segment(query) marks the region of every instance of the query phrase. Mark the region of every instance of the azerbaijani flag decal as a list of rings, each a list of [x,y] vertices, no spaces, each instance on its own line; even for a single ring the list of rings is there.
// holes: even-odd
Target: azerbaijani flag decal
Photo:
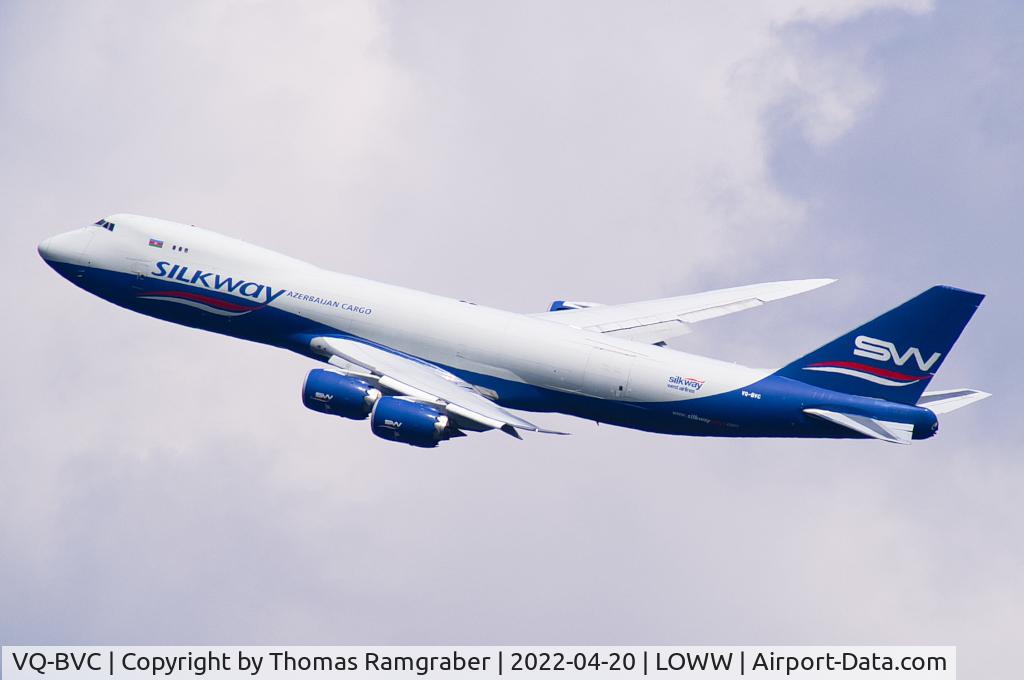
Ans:
[[[163,241],[158,239],[150,238],[148,245],[153,247],[162,248],[164,243]]]

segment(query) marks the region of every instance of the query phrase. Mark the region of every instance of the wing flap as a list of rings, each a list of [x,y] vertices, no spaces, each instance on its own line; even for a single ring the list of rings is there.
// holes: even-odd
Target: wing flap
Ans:
[[[687,323],[676,320],[668,320],[609,331],[600,331],[612,336],[652,344],[662,343],[666,340],[693,332]]]
[[[906,423],[879,420],[865,416],[853,414],[847,414],[815,408],[807,408],[802,411],[807,414],[836,424],[868,437],[892,443],[903,444],[911,444],[913,435],[913,425]]]
[[[706,308],[680,315],[679,319],[687,323],[694,323],[734,313],[762,305],[769,301],[754,297],[734,302],[706,307]]]

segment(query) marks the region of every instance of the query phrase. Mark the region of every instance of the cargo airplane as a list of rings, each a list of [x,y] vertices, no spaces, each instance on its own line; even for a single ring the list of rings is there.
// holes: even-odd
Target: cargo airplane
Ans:
[[[327,364],[308,373],[301,389],[303,404],[316,412],[369,422],[373,434],[422,448],[472,432],[500,430],[519,439],[521,431],[549,432],[512,411],[557,412],[613,425],[666,434],[731,437],[859,438],[905,444],[936,434],[939,415],[990,396],[972,389],[925,390],[980,303],[984,295],[938,285],[777,370],[757,369],[669,349],[664,341],[689,332],[694,324],[824,286],[832,279],[777,281],[626,304],[556,301],[543,313],[519,314],[337,273],[218,233],[155,218],[120,213],[43,241],[37,249],[47,264],[78,287],[125,308],[160,319],[290,350]]]

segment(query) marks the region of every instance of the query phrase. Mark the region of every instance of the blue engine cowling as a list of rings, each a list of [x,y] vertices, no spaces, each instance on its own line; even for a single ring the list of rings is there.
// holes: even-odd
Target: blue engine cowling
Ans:
[[[436,446],[438,442],[453,436],[449,426],[449,418],[436,408],[424,404],[390,396],[384,396],[377,401],[372,411],[371,422],[372,432],[379,437],[392,441],[397,441],[419,447],[430,448]]]
[[[313,369],[307,376],[302,388],[302,399],[305,406],[315,411],[358,420],[365,419],[381,396],[381,392],[363,380],[321,369]]]

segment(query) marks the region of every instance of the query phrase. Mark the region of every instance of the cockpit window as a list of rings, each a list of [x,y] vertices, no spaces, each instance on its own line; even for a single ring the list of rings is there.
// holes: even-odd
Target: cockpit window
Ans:
[[[100,219],[94,223],[96,226],[100,226],[112,232],[116,226],[115,224],[104,219]]]

